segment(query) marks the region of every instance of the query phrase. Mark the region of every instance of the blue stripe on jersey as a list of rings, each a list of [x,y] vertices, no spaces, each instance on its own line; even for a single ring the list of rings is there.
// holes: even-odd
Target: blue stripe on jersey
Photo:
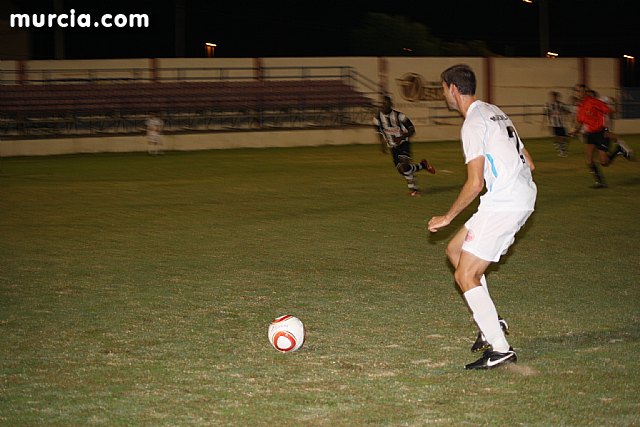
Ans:
[[[486,158],[488,159],[491,166],[492,173],[495,178],[499,177],[498,176],[498,173],[494,163],[494,160],[491,154],[486,154]],[[492,189],[493,184],[492,182],[490,189],[489,187],[489,191],[493,190]]]

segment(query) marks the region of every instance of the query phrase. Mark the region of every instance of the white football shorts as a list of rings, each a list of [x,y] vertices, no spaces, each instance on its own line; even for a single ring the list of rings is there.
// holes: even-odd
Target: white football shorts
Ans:
[[[507,253],[509,247],[513,244],[516,234],[525,223],[533,211],[510,211],[502,212],[480,211],[474,214],[465,224],[467,234],[461,249],[487,261],[498,262],[501,256]]]

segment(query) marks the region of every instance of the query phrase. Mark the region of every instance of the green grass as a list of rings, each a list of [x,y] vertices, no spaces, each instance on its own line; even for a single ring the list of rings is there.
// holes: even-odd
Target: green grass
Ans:
[[[466,177],[459,143],[421,143],[414,146],[415,158],[427,157],[440,170],[436,176],[419,175],[426,194],[410,199],[390,160],[371,146],[238,150],[174,153],[159,157],[125,154],[0,159],[0,424],[15,426],[49,425],[412,426],[567,426],[640,425],[640,283],[639,264],[640,164],[619,159],[604,172],[611,188],[592,191],[578,142],[572,142],[570,158],[556,158],[550,140],[529,140],[528,147],[537,162],[538,208],[506,258],[487,275],[496,305],[511,327],[510,343],[517,349],[521,362],[507,369],[469,373],[461,367],[477,357],[468,352],[476,330],[454,283],[443,252],[447,242],[474,210],[472,205],[450,227],[432,236],[425,230],[429,217],[446,212]],[[267,328],[272,317],[290,313],[304,320],[308,333],[306,345],[296,353],[280,354],[267,343]],[[625,138],[638,151],[640,136]]]

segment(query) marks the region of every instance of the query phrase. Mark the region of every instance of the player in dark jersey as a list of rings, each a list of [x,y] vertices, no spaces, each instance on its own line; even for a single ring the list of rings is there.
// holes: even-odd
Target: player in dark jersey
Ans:
[[[435,174],[435,170],[425,158],[419,163],[413,165],[411,150],[410,139],[415,133],[415,128],[411,121],[405,114],[393,109],[393,105],[390,96],[384,96],[381,109],[374,118],[374,123],[376,131],[380,138],[382,151],[386,152],[387,146],[391,151],[393,162],[397,170],[406,180],[410,196],[419,196],[420,192],[416,180],[415,173],[425,168],[430,174]]]

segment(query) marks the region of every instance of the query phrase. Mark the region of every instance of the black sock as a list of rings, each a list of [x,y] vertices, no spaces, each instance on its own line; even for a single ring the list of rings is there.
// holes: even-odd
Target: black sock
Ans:
[[[597,183],[603,183],[603,180],[598,167],[594,164],[593,164],[589,166],[594,176]]]

